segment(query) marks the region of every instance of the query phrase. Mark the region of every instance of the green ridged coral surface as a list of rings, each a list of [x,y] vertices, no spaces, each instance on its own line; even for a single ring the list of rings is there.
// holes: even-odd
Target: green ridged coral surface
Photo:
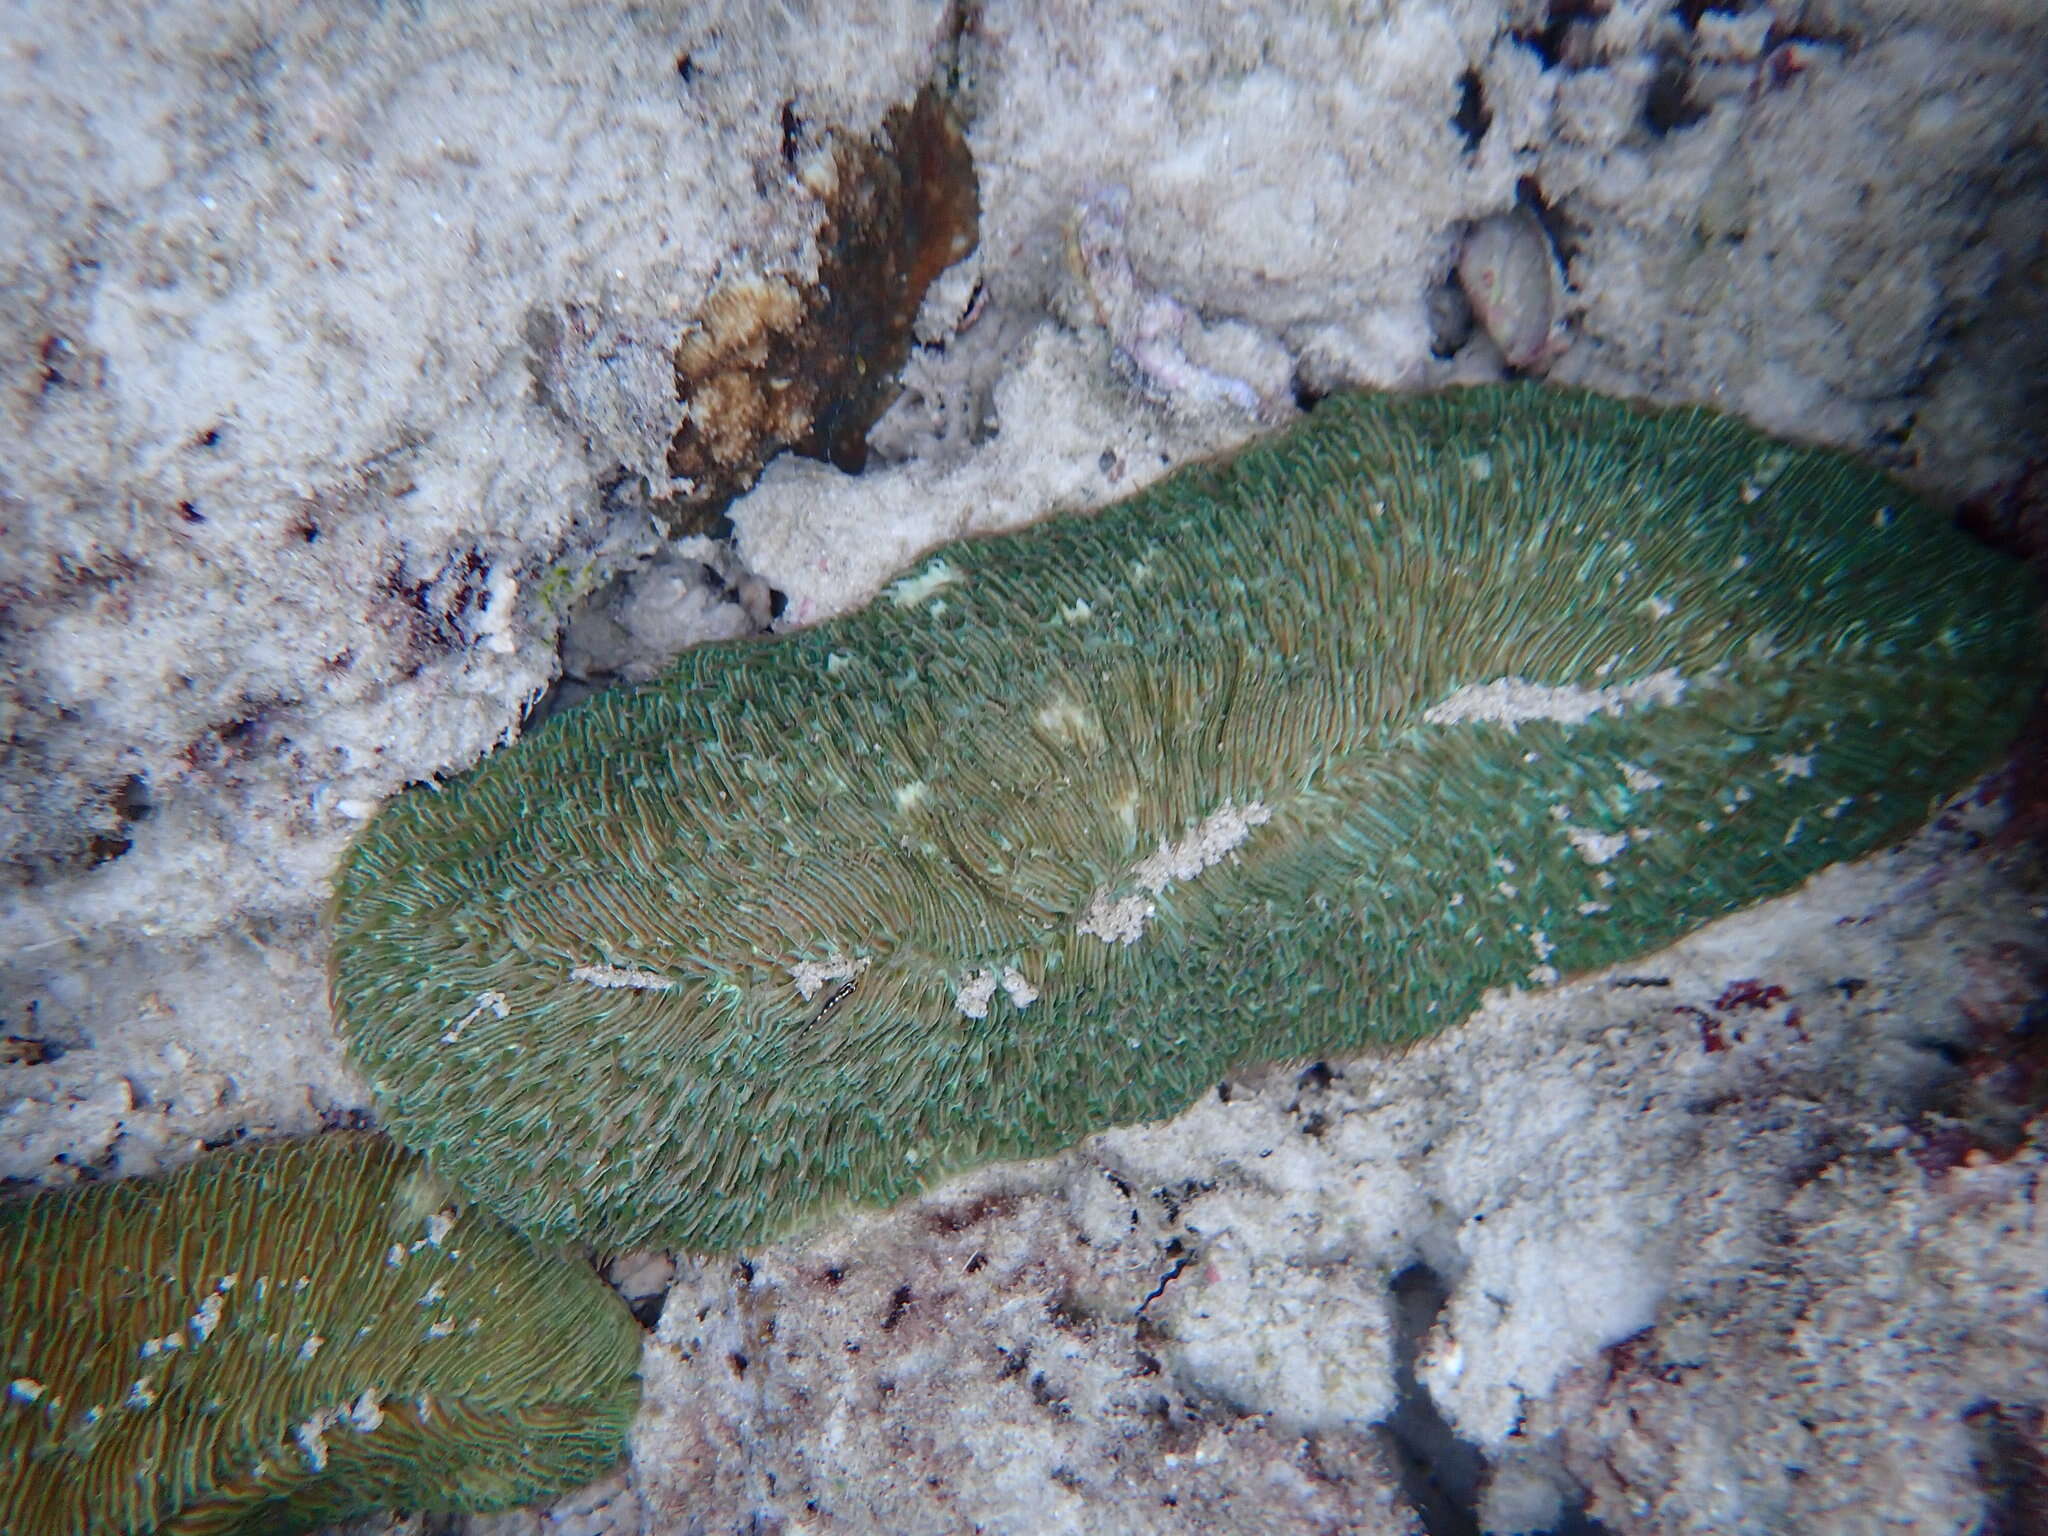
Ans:
[[[503,1508],[584,1484],[620,1457],[638,1398],[639,1326],[584,1263],[537,1247],[487,1214],[455,1207],[418,1159],[381,1138],[350,1134],[216,1154],[169,1176],[46,1194],[0,1211],[0,1531],[10,1536],[199,1536],[296,1531],[390,1506],[430,1511]]]
[[[2037,658],[2029,581],[1885,477],[1838,454],[1788,446],[1709,410],[1658,411],[1531,386],[1326,400],[1305,423],[1221,462],[1189,469],[1103,512],[938,551],[860,613],[783,639],[694,650],[654,684],[570,711],[444,790],[403,796],[361,836],[337,887],[332,996],[394,1132],[507,1217],[538,1231],[715,1248],[770,1239],[846,1205],[888,1202],[971,1164],[1056,1150],[1092,1130],[1176,1113],[1232,1066],[1404,1042],[1460,1020],[1490,986],[1540,984],[1650,949],[1901,833],[2001,749],[2031,696]]]

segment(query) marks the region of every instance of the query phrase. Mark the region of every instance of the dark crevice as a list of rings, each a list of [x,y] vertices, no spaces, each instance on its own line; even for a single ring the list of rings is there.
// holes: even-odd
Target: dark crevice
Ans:
[[[1419,1262],[1399,1272],[1390,1283],[1393,1316],[1396,1401],[1393,1413],[1378,1428],[1397,1468],[1402,1486],[1428,1536],[1480,1536],[1479,1502],[1490,1468],[1478,1446],[1457,1436],[1415,1374],[1421,1346],[1449,1298],[1449,1289],[1439,1273]],[[1562,1511],[1557,1524],[1541,1536],[1610,1536],[1607,1528],[1584,1512],[1582,1505]]]
[[[86,861],[89,868],[98,868],[119,858],[128,852],[132,846],[132,840],[124,835],[95,834],[87,840]]]
[[[1449,360],[1470,340],[1475,324],[1470,302],[1454,269],[1446,281],[1433,286],[1425,296],[1425,309],[1430,329],[1430,351],[1439,360]]]
[[[1551,243],[1559,264],[1568,271],[1571,262],[1579,252],[1581,230],[1547,199],[1535,175],[1522,175],[1516,182],[1516,200],[1518,205],[1533,214]]]
[[[785,101],[781,106],[779,116],[780,138],[780,154],[786,168],[793,172],[796,168],[803,137],[803,122],[795,110],[794,101]]]
[[[1606,0],[1554,0],[1546,9],[1542,25],[1514,30],[1512,36],[1535,53],[1546,70],[1562,65],[1568,69],[1582,67],[1593,28],[1607,10]]]
[[[1675,9],[1676,16],[1687,30],[1696,30],[1702,18],[1709,13],[1740,15],[1751,8],[1750,0],[1680,0]]]
[[[946,95],[963,118],[972,118],[971,88],[973,83],[970,54],[982,28],[983,0],[955,0],[950,6],[945,29],[945,41],[940,50],[939,59]]]
[[[1492,122],[1492,113],[1486,101],[1482,79],[1476,70],[1468,69],[1458,79],[1459,104],[1451,119],[1452,125],[1463,137],[1466,153],[1475,153]]]
[[[1151,1304],[1164,1294],[1169,1285],[1193,1262],[1193,1254],[1183,1254],[1177,1257],[1139,1304],[1136,1312],[1141,1316]],[[1176,1238],[1169,1246],[1169,1253],[1181,1245]]]
[[[883,1332],[891,1332],[898,1326],[915,1299],[914,1291],[907,1282],[899,1285],[892,1294],[889,1307],[880,1325]]]
[[[67,1052],[62,1044],[36,1035],[15,1033],[10,1031],[0,1035],[0,1066],[40,1066],[60,1060]]]
[[[1974,1443],[1972,1461],[1986,1496],[1983,1521],[1975,1528],[1979,1536],[2048,1536],[2048,1456],[2044,1456],[2043,1407],[1987,1401],[1973,1406],[1963,1416]]]
[[[1458,1438],[1418,1379],[1415,1368],[1423,1341],[1450,1296],[1448,1286],[1434,1270],[1419,1262],[1396,1274],[1390,1285],[1393,1306],[1396,1403],[1392,1415],[1380,1426],[1405,1492],[1429,1536],[1481,1536],[1477,1505],[1487,1464],[1476,1445]]]
[[[1644,126],[1654,138],[1660,138],[1695,125],[1707,117],[1711,109],[1693,96],[1690,70],[1685,60],[1676,54],[1667,54],[1662,57],[1645,95],[1642,113]]]

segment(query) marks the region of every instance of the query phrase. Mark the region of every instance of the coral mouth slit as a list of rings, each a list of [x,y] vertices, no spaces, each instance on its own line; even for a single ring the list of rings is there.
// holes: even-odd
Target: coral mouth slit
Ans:
[[[656,682],[570,710],[441,791],[397,800],[361,835],[338,881],[331,983],[341,1027],[393,1130],[448,1179],[521,1226],[605,1244],[725,1249],[803,1229],[842,1207],[886,1203],[981,1162],[1050,1152],[1100,1128],[1174,1114],[1234,1067],[1398,1044],[1462,1019],[1488,987],[1539,985],[1646,952],[1915,826],[1935,798],[1983,768],[2018,726],[2037,674],[2029,580],[1876,471],[1697,408],[1661,411],[1530,385],[1426,397],[1332,396],[1300,425],[1101,511],[934,551],[863,612],[773,641],[693,650]]]
[[[806,1025],[807,1029],[814,1029],[823,1024],[843,1002],[853,994],[857,985],[857,980],[849,978],[832,991]]]

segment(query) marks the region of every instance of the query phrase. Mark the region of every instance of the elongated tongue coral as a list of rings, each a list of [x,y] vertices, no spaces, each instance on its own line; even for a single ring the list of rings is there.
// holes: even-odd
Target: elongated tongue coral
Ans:
[[[405,796],[365,831],[338,881],[332,997],[393,1131],[511,1221],[603,1242],[728,1247],[796,1230],[841,1206],[889,1201],[978,1162],[1052,1151],[1096,1129],[1175,1113],[1232,1066],[1395,1044],[1458,1022],[1489,986],[1540,985],[1647,950],[1902,833],[1994,755],[2015,729],[2037,677],[2031,595],[2020,568],[1973,545],[1897,484],[1839,454],[1780,444],[1729,418],[1528,387],[1327,400],[1303,425],[1097,513],[936,552],[865,612],[774,642],[690,652],[655,684],[573,710],[441,792]]]

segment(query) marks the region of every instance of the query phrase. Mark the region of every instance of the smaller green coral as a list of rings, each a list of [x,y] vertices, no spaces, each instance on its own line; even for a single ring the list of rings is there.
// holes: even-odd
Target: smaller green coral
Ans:
[[[379,1136],[343,1135],[239,1150],[203,1160],[168,1177],[44,1194],[0,1214],[0,1532],[12,1536],[154,1532],[166,1536],[295,1531],[389,1507],[436,1511],[493,1509],[528,1502],[591,1480],[619,1458],[638,1397],[639,1329],[621,1302],[584,1264],[529,1242],[484,1213],[458,1209],[420,1162]]]

